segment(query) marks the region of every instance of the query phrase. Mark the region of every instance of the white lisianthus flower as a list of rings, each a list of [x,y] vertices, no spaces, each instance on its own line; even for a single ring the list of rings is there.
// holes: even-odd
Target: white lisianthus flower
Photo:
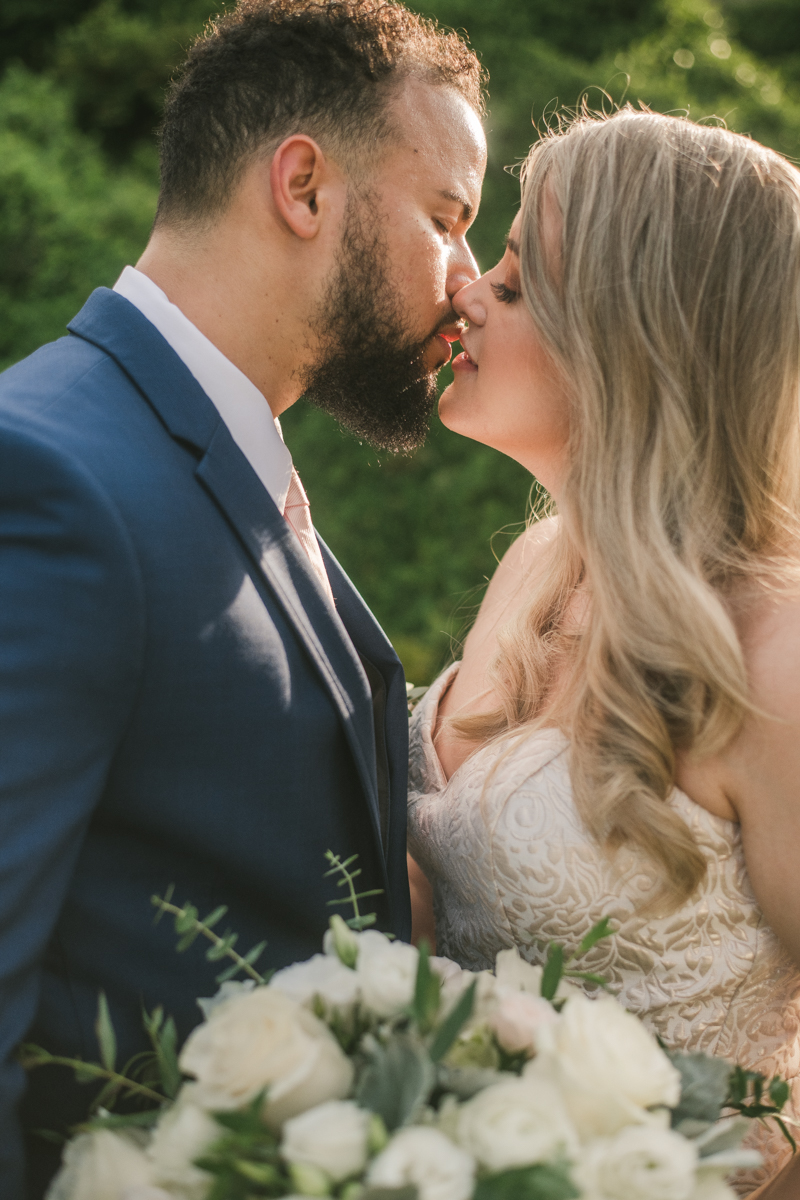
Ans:
[[[329,927],[323,938],[323,950],[326,955],[336,957],[348,968],[355,968],[358,956],[359,942],[359,934],[350,928],[340,916],[337,914],[330,918]]]
[[[361,1172],[367,1161],[370,1123],[370,1114],[351,1101],[329,1101],[288,1120],[283,1127],[281,1153],[286,1162],[310,1165],[322,1169],[335,1184]]]
[[[577,994],[567,1001],[553,1030],[553,1062],[550,1054],[540,1056],[525,1068],[526,1074],[541,1074],[558,1080],[568,1111],[582,1139],[612,1135],[627,1124],[650,1122],[650,1115],[645,1110],[651,1106],[675,1107],[680,1097],[680,1074],[639,1019],[625,1010],[614,998],[603,996],[594,1001]]]
[[[51,1184],[45,1200],[119,1200],[127,1189],[152,1186],[154,1182],[152,1166],[137,1139],[105,1129],[80,1135],[66,1145],[61,1169]]]
[[[200,1157],[210,1145],[222,1136],[223,1131],[210,1114],[194,1102],[196,1085],[185,1084],[175,1103],[158,1122],[147,1150],[147,1156],[153,1165],[154,1177],[159,1185],[180,1189],[180,1194],[188,1200],[203,1200],[211,1182],[211,1175],[194,1165],[194,1160]]]
[[[344,1014],[350,1014],[359,998],[359,980],[355,971],[345,966],[338,957],[318,953],[306,961],[296,963],[277,972],[272,976],[269,986],[282,992],[301,1004],[309,1006],[317,995],[328,1008],[333,1008]]]
[[[570,1156],[577,1151],[578,1140],[558,1089],[545,1080],[537,1081],[515,1077],[485,1088],[461,1107],[458,1123],[458,1139],[488,1170],[497,1171],[548,1161],[560,1156]]]
[[[437,1130],[426,1127],[409,1127],[398,1132],[370,1166],[366,1179],[368,1185],[390,1188],[413,1186],[417,1188],[418,1200],[467,1200],[472,1195],[475,1169],[474,1159]]]
[[[543,968],[529,963],[521,957],[517,948],[512,948],[499,951],[496,957],[495,974],[499,985],[510,990],[529,993],[537,996],[541,996],[541,982],[543,974]]]
[[[367,930],[359,936],[359,952],[355,973],[358,978],[364,1005],[380,1017],[391,1017],[400,1012],[410,1004],[413,997],[419,957],[416,947],[400,942],[392,942],[383,935],[375,931]]]
[[[490,971],[472,972],[460,969],[456,972],[449,972],[443,977],[442,988],[442,1009],[445,1013],[451,1010],[472,983],[476,982],[475,1003],[472,1017],[464,1032],[464,1036],[468,1036],[477,1026],[485,1026],[499,1003],[500,991],[495,977]]]
[[[685,1138],[671,1130],[654,1126],[630,1125],[611,1138],[596,1139],[586,1146],[574,1175],[587,1200],[691,1200],[695,1190],[696,1148]]]
[[[263,1115],[266,1123],[275,1129],[289,1118],[327,1100],[345,1098],[351,1087],[354,1068],[327,1027],[316,1017],[276,988],[260,987],[247,994],[235,997],[216,1008],[207,1023],[196,1028],[189,1037],[180,1056],[181,1070],[198,1080],[193,1100],[209,1110],[238,1109],[252,1101],[263,1089],[268,1089]]]
[[[543,974],[543,967],[529,963],[521,957],[517,947],[497,952],[495,974],[500,995],[510,992],[524,992],[541,998],[541,985]],[[571,996],[584,994],[580,988],[563,977],[559,983],[556,993],[556,999],[566,999]]]
[[[489,1024],[502,1048],[509,1054],[524,1053],[531,1057],[539,1047],[538,1042],[543,1030],[558,1022],[558,1015],[550,1003],[539,996],[523,991],[515,991],[502,997],[494,1013],[489,1017]]]

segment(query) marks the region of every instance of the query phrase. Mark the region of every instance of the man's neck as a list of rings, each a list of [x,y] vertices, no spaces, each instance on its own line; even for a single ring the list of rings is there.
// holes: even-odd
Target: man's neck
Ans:
[[[258,254],[258,247],[248,256],[236,241],[218,232],[208,245],[155,231],[136,268],[151,279],[183,313],[265,396],[276,418],[297,400],[301,391],[303,337],[293,313],[278,300],[276,282],[264,277],[255,258]]]

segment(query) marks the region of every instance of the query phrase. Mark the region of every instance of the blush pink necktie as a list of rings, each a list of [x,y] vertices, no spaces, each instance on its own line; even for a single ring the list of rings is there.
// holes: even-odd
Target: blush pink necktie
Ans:
[[[294,466],[284,508],[284,517],[297,536],[310,561],[312,568],[317,576],[330,602],[334,605],[334,599],[318,542],[314,533],[310,515],[309,502],[300,478]]]

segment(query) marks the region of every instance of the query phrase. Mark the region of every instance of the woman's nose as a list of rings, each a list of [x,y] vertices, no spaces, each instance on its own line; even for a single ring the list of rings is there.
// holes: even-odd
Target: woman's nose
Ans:
[[[467,320],[470,324],[481,325],[486,321],[486,307],[481,294],[482,279],[477,279],[464,286],[452,296],[452,302],[453,308],[459,316]]]

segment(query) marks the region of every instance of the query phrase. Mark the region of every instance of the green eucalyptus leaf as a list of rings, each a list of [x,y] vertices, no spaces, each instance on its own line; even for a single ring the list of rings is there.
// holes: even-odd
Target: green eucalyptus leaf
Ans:
[[[353,917],[346,919],[346,924],[352,929],[356,931],[360,931],[376,924],[377,916],[374,912],[367,914],[363,914],[357,917]]]
[[[80,1084],[92,1083],[98,1081],[98,1070],[90,1064],[78,1064],[76,1063],[73,1068],[76,1082]]]
[[[716,1121],[725,1105],[731,1073],[730,1065],[722,1060],[699,1053],[683,1054],[669,1052],[668,1057],[681,1074],[681,1094],[678,1106],[672,1111],[672,1127],[676,1127],[682,1120],[707,1121]]]
[[[438,1063],[448,1052],[466,1023],[470,1018],[474,1010],[477,980],[473,980],[451,1011],[435,1032],[429,1051],[432,1061]]]
[[[577,978],[608,991],[608,982],[606,978],[595,973],[572,970],[568,970],[563,973],[565,977],[572,978]]]
[[[177,953],[182,953],[189,948],[200,935],[202,931],[200,925],[194,925],[189,931],[182,936],[177,944],[176,949]]]
[[[211,928],[221,920],[228,912],[228,905],[221,905],[217,908],[203,920],[202,924],[207,928]]]
[[[418,1029],[424,1034],[430,1030],[439,1008],[441,992],[441,979],[431,970],[429,958],[429,945],[424,937],[419,944],[418,963],[412,1007],[412,1012]]]
[[[426,1050],[415,1037],[405,1034],[395,1034],[386,1045],[376,1045],[366,1066],[362,1072],[356,1088],[356,1099],[359,1104],[382,1118],[388,1130],[392,1131],[411,1120],[428,1098],[435,1082],[435,1069]]]
[[[266,940],[265,940],[252,947],[243,957],[243,962],[249,965],[253,965],[261,955],[268,944]]]
[[[187,903],[184,907],[180,914],[176,916],[174,924],[176,932],[183,934],[193,929],[198,918],[199,914],[195,906]]]
[[[777,1109],[782,1109],[788,1100],[790,1093],[789,1083],[777,1076],[770,1081],[769,1088],[769,1095],[772,1102]]]
[[[562,946],[556,943],[551,943],[548,949],[548,954],[542,977],[540,989],[542,998],[550,1001],[554,999],[563,974],[564,962],[564,951]]]
[[[605,917],[596,924],[583,939],[572,957],[579,957],[585,954],[595,945],[600,941],[606,938],[613,936],[614,932],[609,926],[609,918]]]
[[[182,1075],[178,1064],[177,1049],[177,1031],[173,1018],[169,1016],[155,1043],[155,1052],[159,1076],[164,1092],[170,1099],[174,1099],[177,1095],[182,1083]]]
[[[117,1054],[117,1043],[115,1033],[111,1019],[105,992],[100,990],[98,1000],[98,1012],[95,1027],[100,1053],[101,1061],[106,1070],[114,1072]]]
[[[234,961],[231,965],[218,974],[215,978],[216,984],[221,984],[233,978],[240,971],[240,964]]]
[[[795,1139],[783,1120],[778,1116],[775,1117],[776,1122],[784,1137],[791,1147],[793,1154],[797,1154],[797,1144]]]
[[[206,952],[206,957],[208,961],[217,961],[226,956],[229,950],[233,949],[239,935],[228,930],[222,937],[219,942],[212,945]]]
[[[581,1194],[571,1180],[568,1167],[564,1164],[537,1164],[529,1167],[512,1169],[488,1176],[478,1181],[474,1193],[474,1200],[578,1200]]]

